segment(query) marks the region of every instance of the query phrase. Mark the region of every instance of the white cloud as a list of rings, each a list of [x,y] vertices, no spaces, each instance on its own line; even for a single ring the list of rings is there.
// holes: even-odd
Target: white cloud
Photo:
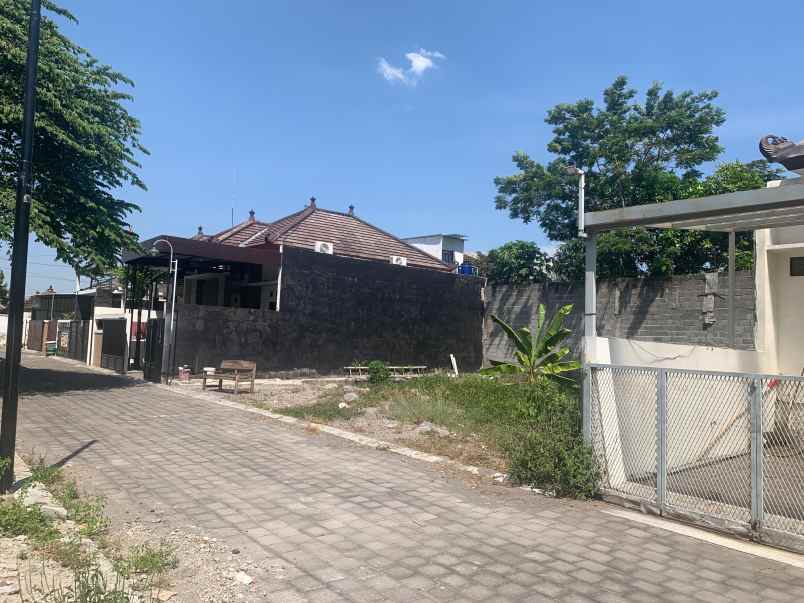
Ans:
[[[437,66],[436,61],[445,60],[446,58],[440,51],[429,51],[424,49],[420,49],[416,52],[405,53],[405,57],[409,61],[410,65],[407,69],[393,66],[384,58],[379,58],[378,71],[387,81],[394,82],[399,82],[411,86],[415,86],[426,71]]]
[[[397,81],[406,82],[407,78],[403,70],[391,65],[383,58],[379,59],[378,72],[388,81]]]

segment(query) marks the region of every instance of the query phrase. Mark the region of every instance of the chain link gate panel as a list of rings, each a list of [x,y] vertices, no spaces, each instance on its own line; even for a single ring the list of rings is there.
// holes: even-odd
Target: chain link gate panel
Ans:
[[[804,380],[799,377],[767,377],[763,380],[762,413],[762,431],[764,443],[762,477],[763,527],[770,532],[768,539],[785,545],[790,539],[804,538]]]
[[[601,471],[601,485],[604,495],[616,502],[635,503],[658,513],[804,552],[804,378],[800,377],[603,365],[590,365],[587,370],[588,388],[588,420],[592,447]]]
[[[655,371],[624,367],[613,367],[608,371],[592,370],[592,432],[593,446],[601,472],[604,485],[607,489],[623,496],[651,502],[655,502],[657,469],[656,456],[656,424],[657,375]]]
[[[667,495],[665,501],[669,509],[717,518],[748,528],[751,521],[751,439],[750,420],[753,379],[737,375],[667,370]]]

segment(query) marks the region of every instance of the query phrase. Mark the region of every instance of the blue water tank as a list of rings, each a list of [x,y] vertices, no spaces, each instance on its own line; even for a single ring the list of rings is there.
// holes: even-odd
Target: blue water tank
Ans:
[[[458,270],[459,274],[466,275],[477,275],[477,269],[474,265],[465,262],[459,266]]]

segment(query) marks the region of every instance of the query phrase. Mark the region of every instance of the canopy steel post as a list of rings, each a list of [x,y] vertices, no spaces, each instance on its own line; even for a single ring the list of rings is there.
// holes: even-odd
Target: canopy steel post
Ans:
[[[736,345],[735,304],[736,290],[736,232],[730,231],[728,237],[728,332],[728,346],[733,349]]]
[[[583,436],[586,443],[591,445],[591,398],[592,376],[589,366],[591,359],[588,347],[590,338],[596,337],[596,259],[597,255],[596,244],[596,236],[589,233],[585,239],[585,285],[584,318],[584,336],[582,344],[583,384],[583,406],[582,410],[583,416]]]
[[[585,300],[584,323],[584,333],[585,337],[594,337],[597,335],[596,328],[596,261],[597,255],[595,234],[589,234],[585,240]]]
[[[8,460],[0,480],[0,492],[7,492],[13,484],[18,406],[19,371],[20,366],[29,236],[29,222],[32,188],[32,169],[36,88],[41,12],[41,0],[31,0],[23,111],[22,152],[16,199],[9,298],[8,327],[5,360],[3,368],[3,398],[2,419],[0,423],[0,457]]]

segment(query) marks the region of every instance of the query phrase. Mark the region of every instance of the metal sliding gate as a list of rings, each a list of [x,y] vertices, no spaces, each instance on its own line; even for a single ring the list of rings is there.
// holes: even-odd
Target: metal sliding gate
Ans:
[[[145,343],[145,348],[143,362],[143,371],[145,379],[153,382],[159,383],[162,375],[162,361],[165,324],[165,319],[150,319],[147,324],[147,337]]]
[[[591,365],[586,368],[589,387],[588,412],[591,431],[591,443],[601,471],[604,496],[612,501],[795,550],[804,552],[804,377],[599,365]]]

